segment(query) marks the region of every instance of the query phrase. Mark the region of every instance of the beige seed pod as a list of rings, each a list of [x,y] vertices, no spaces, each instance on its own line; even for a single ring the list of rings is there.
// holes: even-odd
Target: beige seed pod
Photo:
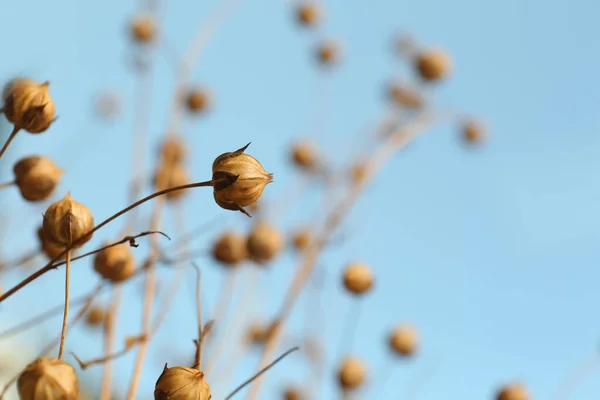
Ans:
[[[266,185],[273,181],[273,174],[266,172],[258,160],[250,155],[244,153],[249,144],[233,152],[225,153],[217,157],[213,163],[212,168],[212,179],[214,183],[213,192],[215,200],[219,206],[225,209],[240,211],[249,216],[243,207],[249,206],[257,201],[260,197]]]
[[[342,49],[340,45],[336,41],[332,40],[326,40],[320,44],[317,48],[316,53],[317,59],[320,64],[324,66],[331,66],[335,64],[340,61]]]
[[[310,228],[304,227],[297,230],[292,234],[292,244],[294,248],[297,252],[301,252],[305,250],[310,244],[313,237],[313,232]]]
[[[339,383],[342,388],[346,390],[350,390],[355,389],[363,385],[366,380],[367,371],[363,362],[357,358],[350,357],[342,361],[338,374]]]
[[[131,277],[135,271],[135,259],[128,243],[123,243],[118,245],[105,249],[97,253],[94,260],[94,270],[104,278],[113,282],[121,282]],[[107,245],[111,243],[107,242],[104,244]]]
[[[50,205],[44,214],[43,223],[43,234],[46,239],[56,245],[67,246],[80,240],[88,232],[94,227],[94,222],[92,212],[84,205],[72,199],[69,191],[64,198]],[[75,247],[80,247],[85,243],[91,239],[92,235],[88,235]]]
[[[190,180],[187,171],[183,165],[179,163],[173,164],[160,164],[154,178],[154,182],[156,191],[163,190],[190,183]],[[167,199],[172,201],[180,199],[186,194],[186,190],[178,190],[169,192],[165,195]]]
[[[179,136],[170,135],[163,142],[160,147],[160,155],[163,163],[170,164],[177,164],[182,163],[185,159],[188,152],[185,141]]]
[[[13,170],[15,178],[15,182],[20,191],[23,198],[28,201],[39,201],[47,199],[54,191],[60,180],[64,171],[55,164],[50,158],[41,156],[30,156],[20,160],[14,165]]]
[[[373,284],[373,275],[371,269],[366,263],[355,262],[349,264],[344,271],[343,278],[343,282],[346,289],[353,294],[360,295],[365,293],[370,290]]]
[[[212,252],[214,259],[218,262],[227,266],[235,266],[247,258],[246,242],[246,238],[237,232],[233,231],[222,233],[213,245]]]
[[[418,346],[418,337],[416,332],[414,328],[410,326],[406,325],[400,325],[394,329],[391,333],[389,337],[389,345],[392,351],[398,355],[406,357],[413,355],[416,350]]]
[[[195,88],[188,93],[186,99],[186,103],[188,111],[192,113],[200,113],[207,110],[211,106],[212,102],[212,97],[210,93],[206,89],[200,88]]]
[[[299,389],[292,387],[284,389],[283,398],[285,400],[299,400],[303,399],[302,393]]]
[[[323,18],[323,8],[319,3],[306,1],[300,4],[297,8],[296,12],[298,21],[301,25],[306,26],[312,26],[318,24]]]
[[[211,397],[211,390],[209,385],[204,378],[204,373],[196,369],[181,366],[177,366],[169,368],[165,365],[164,370],[158,379],[155,386],[154,396],[155,400],[209,400]]]
[[[65,250],[65,246],[56,245],[49,241],[44,237],[44,233],[43,226],[40,226],[37,231],[37,235],[40,243],[40,248],[49,259],[54,259]],[[61,257],[64,261],[65,256]]]
[[[445,78],[450,74],[452,67],[452,62],[449,55],[444,51],[440,49],[430,49],[422,51],[416,55],[415,62],[415,67],[417,71],[424,80],[431,81],[437,81]]]
[[[106,320],[107,314],[104,308],[99,306],[95,306],[90,309],[86,315],[86,321],[87,325],[95,327],[96,326],[100,326],[104,324]]]
[[[309,172],[316,172],[321,166],[321,162],[318,149],[314,143],[310,141],[304,141],[293,144],[290,153],[292,162],[299,168]]]
[[[46,358],[38,358],[27,366],[17,380],[17,384],[20,400],[77,400],[79,393],[77,378],[74,368],[64,361],[58,359]]]
[[[483,143],[486,139],[486,132],[485,127],[483,122],[473,119],[469,119],[471,120],[464,121],[461,128],[462,138],[463,136],[464,141],[470,144],[479,144]]]
[[[5,87],[3,95],[4,99],[4,114],[9,121],[14,124],[16,129],[23,129],[30,133],[41,133],[48,129],[55,118],[55,104],[49,93],[49,88],[50,82],[39,83],[29,79],[17,78],[12,81]]]
[[[530,397],[526,388],[523,384],[517,383],[513,383],[515,384],[510,384],[503,387],[499,390],[496,399],[499,400],[530,400]]]
[[[285,245],[283,236],[280,230],[274,226],[263,221],[260,221],[254,225],[247,239],[247,249],[249,258],[258,263],[265,263],[274,259],[283,249]]]
[[[275,332],[279,325],[276,321],[275,322],[266,324],[262,323],[252,323],[249,327],[246,335],[248,342],[252,344],[259,345],[264,344]]]
[[[396,82],[392,82],[388,88],[388,95],[393,103],[400,108],[415,110],[422,108],[424,104],[424,99],[415,89],[410,87]]]
[[[156,33],[156,22],[154,18],[151,13],[147,12],[142,12],[133,18],[130,24],[130,30],[133,40],[139,43],[144,44],[152,42],[154,40]]]

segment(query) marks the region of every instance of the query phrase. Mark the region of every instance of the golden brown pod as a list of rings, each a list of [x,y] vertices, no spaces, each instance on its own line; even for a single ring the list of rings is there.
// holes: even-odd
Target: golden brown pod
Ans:
[[[222,234],[213,245],[212,252],[214,259],[220,263],[229,266],[234,266],[245,260],[247,257],[246,242],[246,237],[234,231],[230,231]]]
[[[388,88],[388,95],[392,102],[398,107],[406,109],[415,110],[422,108],[425,102],[423,98],[414,88],[404,85],[402,85],[396,82],[392,82]]]
[[[94,227],[94,222],[92,212],[84,205],[72,199],[69,191],[63,199],[51,204],[44,215],[43,222],[43,234],[46,239],[56,245],[63,246],[67,246],[80,240],[83,240],[75,247],[79,247],[91,239],[92,235],[83,236]]]
[[[210,106],[212,102],[212,97],[210,93],[206,89],[200,88],[195,88],[190,91],[187,95],[186,100],[186,105],[189,112],[194,113],[200,113],[206,111]]]
[[[27,366],[18,379],[17,384],[20,400],[77,400],[79,392],[77,377],[74,368],[64,361],[50,358],[38,358]]]
[[[317,59],[320,64],[324,66],[331,66],[339,62],[341,55],[341,47],[336,41],[332,40],[326,40],[320,44],[317,48],[316,53]]]
[[[391,350],[396,354],[400,356],[407,357],[413,355],[418,346],[418,337],[414,328],[407,325],[400,325],[392,331],[389,337],[389,345]]]
[[[315,172],[319,170],[321,166],[320,156],[318,150],[316,146],[313,142],[307,141],[304,141],[293,144],[291,151],[291,159],[294,164],[299,168],[309,172]]]
[[[250,143],[234,152],[225,153],[217,157],[213,163],[212,168],[213,192],[215,200],[219,206],[225,209],[240,211],[249,216],[243,207],[249,206],[257,201],[260,197],[266,185],[273,181],[273,174],[266,172],[258,160],[244,152]]]
[[[303,397],[300,390],[296,388],[291,387],[285,389],[283,395],[283,399],[286,400],[301,400]]]
[[[355,262],[349,264],[344,271],[343,276],[343,282],[346,289],[353,294],[360,295],[365,293],[370,290],[373,284],[373,275],[371,269],[367,264],[359,262]]]
[[[23,129],[30,133],[41,133],[48,129],[55,118],[55,104],[49,93],[49,88],[50,82],[39,83],[30,79],[18,78],[10,82],[4,89],[4,114],[9,121],[14,124],[16,129]]]
[[[263,221],[260,221],[254,225],[248,236],[247,243],[247,249],[249,258],[256,262],[265,263],[274,259],[283,249],[285,245],[284,238],[280,230],[274,226]]]
[[[526,388],[523,384],[517,383],[513,383],[515,384],[510,384],[503,387],[499,390],[496,399],[499,400],[530,400],[530,397]]]
[[[130,30],[132,38],[137,42],[143,44],[149,43],[153,41],[155,37],[156,33],[156,22],[151,13],[146,12],[142,12],[133,18],[130,24]]]
[[[164,370],[158,379],[155,386],[154,396],[155,400],[209,400],[211,397],[211,390],[209,385],[204,378],[204,373],[196,369],[180,366],[168,368],[165,363]]]
[[[357,358],[350,357],[342,361],[338,374],[339,385],[346,390],[350,390],[355,389],[363,385],[366,379],[367,372],[364,363]]]
[[[293,232],[292,237],[292,244],[294,248],[297,252],[301,252],[305,250],[310,244],[313,237],[313,231],[309,228],[304,227]]]
[[[469,119],[471,120],[464,121],[461,127],[461,133],[464,141],[470,144],[479,144],[483,143],[486,139],[486,132],[485,127],[483,122],[473,119]]]
[[[265,343],[271,336],[275,334],[277,328],[280,325],[276,322],[266,324],[264,323],[252,323],[248,328],[246,335],[248,342],[255,345],[260,345]]]
[[[62,246],[54,244],[46,239],[43,232],[43,226],[40,226],[37,231],[37,235],[40,243],[40,247],[44,254],[51,260],[55,258],[65,250],[66,246]],[[64,261],[65,256],[61,257]]]
[[[20,160],[14,165],[13,170],[15,178],[15,182],[23,198],[28,201],[39,201],[47,199],[53,193],[63,174],[63,170],[56,165],[50,158],[41,156],[30,156]]]
[[[135,271],[135,259],[129,245],[126,242],[103,250],[96,254],[94,261],[94,270],[104,278],[113,282],[121,282],[127,279],[133,275]],[[107,242],[105,245],[111,244]]]
[[[306,1],[300,4],[297,8],[296,12],[298,21],[301,25],[306,26],[313,26],[320,22],[323,18],[323,7],[319,3]]]
[[[182,163],[187,155],[188,151],[186,147],[185,141],[180,137],[171,135],[164,140],[160,147],[160,155],[163,163],[170,164],[177,164]]]
[[[437,81],[445,78],[451,73],[452,63],[450,57],[446,52],[440,49],[431,49],[422,51],[416,55],[415,62],[415,67],[417,71],[424,80],[431,81]]]
[[[159,166],[154,178],[154,182],[156,191],[159,191],[191,183],[185,167],[181,163],[167,164],[164,163]],[[176,190],[169,192],[165,195],[167,199],[172,201],[180,199],[186,194],[186,190]]]
[[[87,312],[86,317],[86,321],[87,325],[92,326],[100,326],[104,324],[106,320],[107,314],[104,308],[98,306],[94,306]]]

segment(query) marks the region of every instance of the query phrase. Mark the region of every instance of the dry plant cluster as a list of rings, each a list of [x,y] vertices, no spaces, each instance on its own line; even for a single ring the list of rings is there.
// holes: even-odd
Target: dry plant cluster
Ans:
[[[301,139],[294,142],[289,151],[289,162],[309,179],[326,183],[326,196],[336,192],[325,213],[289,234],[263,215],[265,202],[256,203],[273,177],[248,151],[249,143],[237,150],[215,156],[208,180],[196,182],[190,178],[186,166],[189,148],[184,135],[178,133],[177,121],[184,112],[201,116],[215,106],[212,93],[188,81],[197,57],[193,57],[199,42],[207,39],[200,30],[181,62],[182,67],[164,135],[155,160],[145,160],[138,148],[132,150],[131,205],[100,222],[95,220],[93,211],[66,193],[62,199],[49,205],[37,227],[39,251],[3,265],[4,270],[22,267],[41,253],[48,261],[16,285],[0,291],[0,303],[48,272],[60,268],[65,272],[64,305],[44,312],[1,334],[0,339],[33,327],[57,313],[64,314],[57,343],[53,341],[4,388],[1,398],[10,384],[15,384],[22,400],[75,400],[84,395],[78,384],[78,375],[91,366],[102,366],[103,376],[98,397],[102,400],[152,398],[152,393],[139,393],[138,388],[147,350],[168,309],[169,299],[163,300],[161,311],[154,313],[157,283],[156,270],[161,265],[184,267],[193,263],[193,254],[173,251],[195,234],[180,235],[167,248],[160,245],[161,230],[164,207],[177,208],[188,190],[199,187],[211,187],[216,205],[243,218],[251,217],[248,233],[225,229],[211,242],[209,255],[227,271],[228,280],[242,268],[273,268],[281,253],[290,247],[297,257],[297,267],[277,313],[268,324],[251,324],[242,334],[249,347],[261,349],[261,359],[254,376],[232,392],[228,399],[248,384],[246,399],[282,398],[288,400],[317,398],[322,383],[296,384],[275,395],[261,393],[262,372],[299,347],[277,354],[286,335],[286,323],[319,265],[320,255],[336,243],[336,234],[352,208],[365,192],[370,182],[391,158],[434,124],[448,119],[457,125],[461,139],[469,146],[478,146],[486,140],[486,131],[480,120],[465,117],[455,112],[447,113],[432,106],[436,88],[452,75],[453,59],[442,49],[421,45],[404,35],[395,40],[393,52],[413,70],[412,79],[390,81],[385,90],[387,112],[369,139],[373,150],[343,165],[332,165],[314,141]],[[190,365],[168,366],[157,376],[153,394],[155,399],[210,400],[214,358],[218,358],[224,345],[216,333],[232,322],[222,319],[227,312],[227,288],[208,319],[202,320],[201,272],[197,266],[198,332],[189,336],[195,336],[194,360]],[[14,128],[0,151],[0,157],[7,152],[19,133],[52,134],[52,125],[62,107],[53,101],[50,83],[19,77],[5,84],[1,111]],[[17,187],[25,202],[43,202],[53,194],[65,171],[52,159],[34,154],[14,163],[14,181],[1,185],[5,189]],[[136,274],[145,277],[141,334],[126,338],[123,350],[115,350],[115,330],[122,289]],[[377,394],[365,391],[372,372],[366,362],[346,348],[343,355],[329,355],[340,359],[335,375],[341,398],[377,398]],[[134,46],[150,60],[166,44],[152,5],[130,21],[130,35]],[[65,355],[67,332],[80,321],[104,333],[105,355],[88,361]],[[351,254],[339,282],[356,303],[376,288],[376,278],[369,263],[352,259]],[[386,338],[388,349],[396,358],[409,361],[417,355],[420,346],[418,329],[408,321],[398,321]],[[92,292],[80,298],[70,298],[70,265],[80,259],[91,260],[100,283]],[[315,45],[315,67],[334,74],[336,65],[344,61],[342,47],[337,41],[321,38]],[[322,3],[302,2],[294,8],[295,22],[304,30],[313,30],[327,19]],[[112,361],[130,352],[137,352],[126,393],[116,393],[112,384]],[[101,248],[83,252],[84,245],[106,225],[117,219],[123,221],[122,238],[107,240]],[[312,370],[321,371],[324,361],[324,344],[313,338],[297,344],[308,357]],[[503,385],[497,392],[497,400],[530,400],[524,384],[515,382]],[[151,170],[154,193],[139,200],[143,186],[137,178]],[[138,247],[136,239],[149,236],[150,248],[145,258],[136,260],[133,249]],[[220,24],[237,4],[225,1],[210,22]],[[107,118],[118,111],[118,104],[104,98],[97,106]],[[153,199],[150,221],[144,221],[136,211],[137,206]],[[111,290],[110,307],[100,307],[94,301],[102,290]],[[136,79],[149,86],[148,65],[143,65]],[[143,144],[145,133],[140,128],[132,133]],[[252,282],[245,282],[245,291],[252,296]],[[211,352],[208,361],[202,358],[206,348]],[[144,231],[136,234],[133,229],[144,224]],[[69,313],[72,307],[78,308],[74,317]],[[49,354],[58,345],[58,354]],[[148,101],[141,95],[137,102]]]

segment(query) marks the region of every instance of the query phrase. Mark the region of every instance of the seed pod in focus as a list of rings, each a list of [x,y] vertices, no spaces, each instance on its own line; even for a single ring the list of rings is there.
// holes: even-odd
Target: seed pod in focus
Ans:
[[[142,12],[133,18],[130,24],[130,32],[133,39],[137,42],[143,44],[149,43],[154,40],[156,32],[156,22],[151,13],[147,12]]]
[[[389,85],[388,90],[388,94],[393,103],[398,107],[406,109],[415,110],[422,108],[424,104],[424,100],[420,94],[414,89],[408,86],[394,82]]]
[[[391,333],[389,337],[389,346],[393,352],[400,356],[407,357],[412,355],[416,351],[418,344],[418,339],[417,334],[413,327],[405,325],[400,325],[394,329]]]
[[[500,389],[497,395],[496,400],[527,400],[531,399],[525,386],[519,383],[510,384],[505,386]]]
[[[69,191],[64,198],[50,205],[44,214],[43,223],[43,234],[46,239],[56,245],[68,246],[82,239],[85,234],[91,230],[94,226],[93,216],[90,210],[84,205],[72,199]],[[79,247],[91,239],[92,235],[87,235],[84,240],[75,247]]]
[[[45,200],[53,193],[63,174],[63,170],[56,165],[50,158],[39,156],[30,156],[20,160],[14,165],[13,170],[15,177],[15,182],[20,191],[23,198],[28,201],[38,201]]]
[[[38,358],[26,367],[17,380],[17,385],[19,396],[21,400],[77,400],[79,393],[77,378],[74,368],[70,365],[62,360],[49,358]]]
[[[213,163],[212,168],[212,176],[215,202],[221,207],[230,210],[236,210],[250,216],[243,208],[249,206],[257,201],[260,197],[266,185],[273,181],[273,174],[266,172],[258,160],[244,152],[250,143],[234,152],[225,153],[217,157]]]
[[[182,163],[187,155],[188,151],[184,142],[183,138],[177,136],[169,135],[163,142],[160,147],[160,155],[163,163],[170,164],[177,164]]]
[[[281,251],[285,247],[284,238],[281,232],[276,227],[265,222],[258,222],[253,227],[247,239],[247,249],[249,258],[258,263],[265,263],[274,259]]]
[[[295,231],[292,235],[292,244],[294,248],[297,252],[301,252],[305,250],[309,245],[313,237],[313,233],[311,229],[307,228],[303,228]]]
[[[348,265],[344,271],[343,278],[343,282],[346,289],[353,294],[360,295],[365,293],[373,286],[373,275],[369,266],[363,263],[354,262]]]
[[[217,241],[213,244],[212,253],[215,260],[220,263],[229,266],[235,266],[247,258],[246,239],[243,235],[233,231],[229,232],[226,232],[219,237]]]
[[[477,120],[469,119],[471,120],[464,121],[461,128],[462,138],[463,136],[464,141],[470,144],[479,144],[483,143],[486,139],[486,131],[483,122]]]
[[[302,25],[307,26],[311,26],[315,25],[321,21],[323,17],[323,8],[319,3],[306,1],[299,5],[296,10],[298,22]]]
[[[341,57],[341,47],[336,41],[328,40],[321,43],[318,47],[316,53],[317,59],[320,64],[324,66],[331,66],[337,63]]]
[[[431,49],[429,50],[425,50],[416,55],[415,62],[415,68],[423,79],[429,81],[437,81],[446,78],[449,74],[451,72],[452,64],[450,57],[446,52],[440,49]]]
[[[187,171],[183,165],[179,163],[174,164],[160,164],[154,178],[154,182],[156,191],[163,190],[190,183]],[[167,199],[172,201],[180,199],[186,194],[186,190],[174,190],[176,191],[169,192],[165,195]]]
[[[180,366],[168,368],[165,363],[165,368],[155,384],[154,397],[155,400],[209,400],[211,397],[211,390],[209,385],[204,378],[204,373],[196,369]]]
[[[101,307],[95,306],[88,311],[86,315],[86,321],[87,325],[92,326],[99,326],[103,325],[106,320],[107,312]]]
[[[9,121],[14,124],[15,129],[23,129],[30,133],[41,133],[48,129],[55,118],[55,105],[50,95],[49,90],[50,81],[39,83],[29,79],[17,78],[12,81],[5,87],[3,95],[4,99],[4,114]]]
[[[294,144],[291,149],[291,158],[293,163],[299,168],[309,172],[317,172],[322,166],[318,150],[315,144],[309,141],[303,141]]]
[[[210,93],[205,89],[197,88],[192,90],[187,94],[186,101],[187,108],[189,112],[194,113],[200,113],[208,109],[212,102],[212,97]]]
[[[362,361],[356,358],[347,358],[343,360],[338,373],[338,377],[339,383],[342,388],[346,390],[350,390],[355,389],[359,387],[365,382],[367,373],[366,368],[362,362]]]
[[[65,246],[56,245],[49,241],[44,237],[44,233],[43,226],[40,226],[37,231],[37,235],[40,243],[40,247],[48,259],[49,258],[51,260],[55,258],[65,250]],[[62,260],[66,259],[63,255]]]
[[[97,253],[94,260],[94,270],[104,278],[113,282],[121,282],[127,279],[133,275],[135,271],[135,259],[128,243],[123,243],[118,245],[105,249]],[[107,245],[111,243],[107,242],[104,244]]]

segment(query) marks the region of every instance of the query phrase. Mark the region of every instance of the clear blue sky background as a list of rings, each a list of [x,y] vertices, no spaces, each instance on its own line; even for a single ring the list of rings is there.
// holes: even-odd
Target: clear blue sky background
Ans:
[[[455,61],[455,74],[438,92],[437,105],[455,107],[486,118],[493,139],[480,152],[462,147],[458,139],[456,125],[447,124],[433,130],[387,166],[344,226],[351,234],[347,242],[324,257],[326,294],[323,298],[326,321],[323,331],[330,357],[336,352],[344,317],[351,304],[339,288],[339,271],[348,260],[360,259],[372,264],[377,278],[376,291],[364,300],[353,352],[367,359],[372,375],[366,398],[395,399],[425,370],[435,364],[435,371],[418,393],[421,400],[458,399],[491,399],[499,384],[523,379],[536,399],[553,399],[559,382],[578,363],[595,352],[599,344],[600,218],[600,116],[600,50],[599,5],[596,1],[518,0],[493,1],[453,0],[355,2],[326,0],[327,22],[316,32],[303,31],[294,23],[292,2],[269,0],[247,0],[214,37],[193,74],[194,82],[207,85],[215,95],[215,107],[205,119],[185,119],[182,128],[194,149],[189,171],[197,180],[209,179],[213,157],[252,141],[250,149],[277,178],[264,194],[273,203],[301,179],[286,164],[286,150],[293,136],[320,136],[320,143],[336,161],[355,154],[359,129],[382,112],[384,83],[405,71],[390,51],[393,34],[407,30],[424,43],[447,48]],[[99,221],[126,204],[125,188],[129,177],[134,84],[134,74],[128,63],[132,49],[125,27],[139,5],[125,1],[0,1],[2,47],[1,80],[21,75],[49,81],[60,119],[43,135],[20,134],[2,161],[4,179],[10,179],[10,164],[22,156],[38,152],[52,157],[67,170],[56,198],[71,190],[74,197],[90,207]],[[175,60],[217,1],[187,1],[164,2],[164,26],[171,49],[158,51],[149,131],[158,140],[172,94]],[[193,275],[190,269],[187,282],[150,353],[138,398],[148,399],[164,362],[176,363],[193,355],[191,340],[194,336]],[[3,251],[9,259],[35,246],[34,229],[46,205],[23,204],[15,190],[6,190],[2,200],[3,227],[11,229]],[[2,304],[0,322],[3,326],[61,302],[63,273],[51,273]],[[396,322],[410,322],[418,328],[423,343],[415,362],[395,365],[384,387],[385,333]],[[219,209],[206,189],[190,192],[184,206],[188,228],[223,214],[225,227],[246,227],[246,217]],[[257,294],[265,319],[276,310],[294,267],[294,256],[284,255]],[[262,399],[278,399],[278,390],[288,382],[309,385],[309,375],[298,353],[270,372]],[[336,37],[344,44],[344,63],[325,79],[317,74],[311,56],[315,42],[324,37]],[[126,115],[115,123],[99,122],[92,113],[93,96],[103,90],[122,92]],[[101,335],[79,328],[71,334],[66,346],[84,358],[101,355]],[[139,333],[139,284],[129,285],[119,335]],[[255,355],[241,362],[233,380],[225,384],[214,383],[213,398],[220,399],[237,383],[249,376],[256,363]],[[207,309],[213,305],[223,274],[204,259],[198,260],[204,266]],[[73,293],[79,295],[95,285],[96,279],[86,261],[73,268]],[[318,199],[310,193],[288,217],[279,219],[286,229],[311,216]],[[315,91],[319,87],[329,89],[327,124],[315,127]],[[578,389],[572,400],[592,400],[600,394],[600,371]],[[116,384],[123,392],[127,386],[132,354],[118,362]],[[58,318],[45,325],[46,336],[24,335],[32,343],[45,343],[60,329]],[[89,247],[116,236],[122,223],[115,223],[98,233]],[[328,372],[322,398],[336,398],[333,374]],[[307,304],[300,303],[292,331],[299,334]],[[83,376],[99,378],[100,367],[88,369]],[[7,287],[21,277],[14,274],[3,279]],[[147,243],[141,242],[137,258],[143,257]],[[172,276],[168,271],[161,271],[161,282]],[[164,229],[175,236],[171,222]]]

